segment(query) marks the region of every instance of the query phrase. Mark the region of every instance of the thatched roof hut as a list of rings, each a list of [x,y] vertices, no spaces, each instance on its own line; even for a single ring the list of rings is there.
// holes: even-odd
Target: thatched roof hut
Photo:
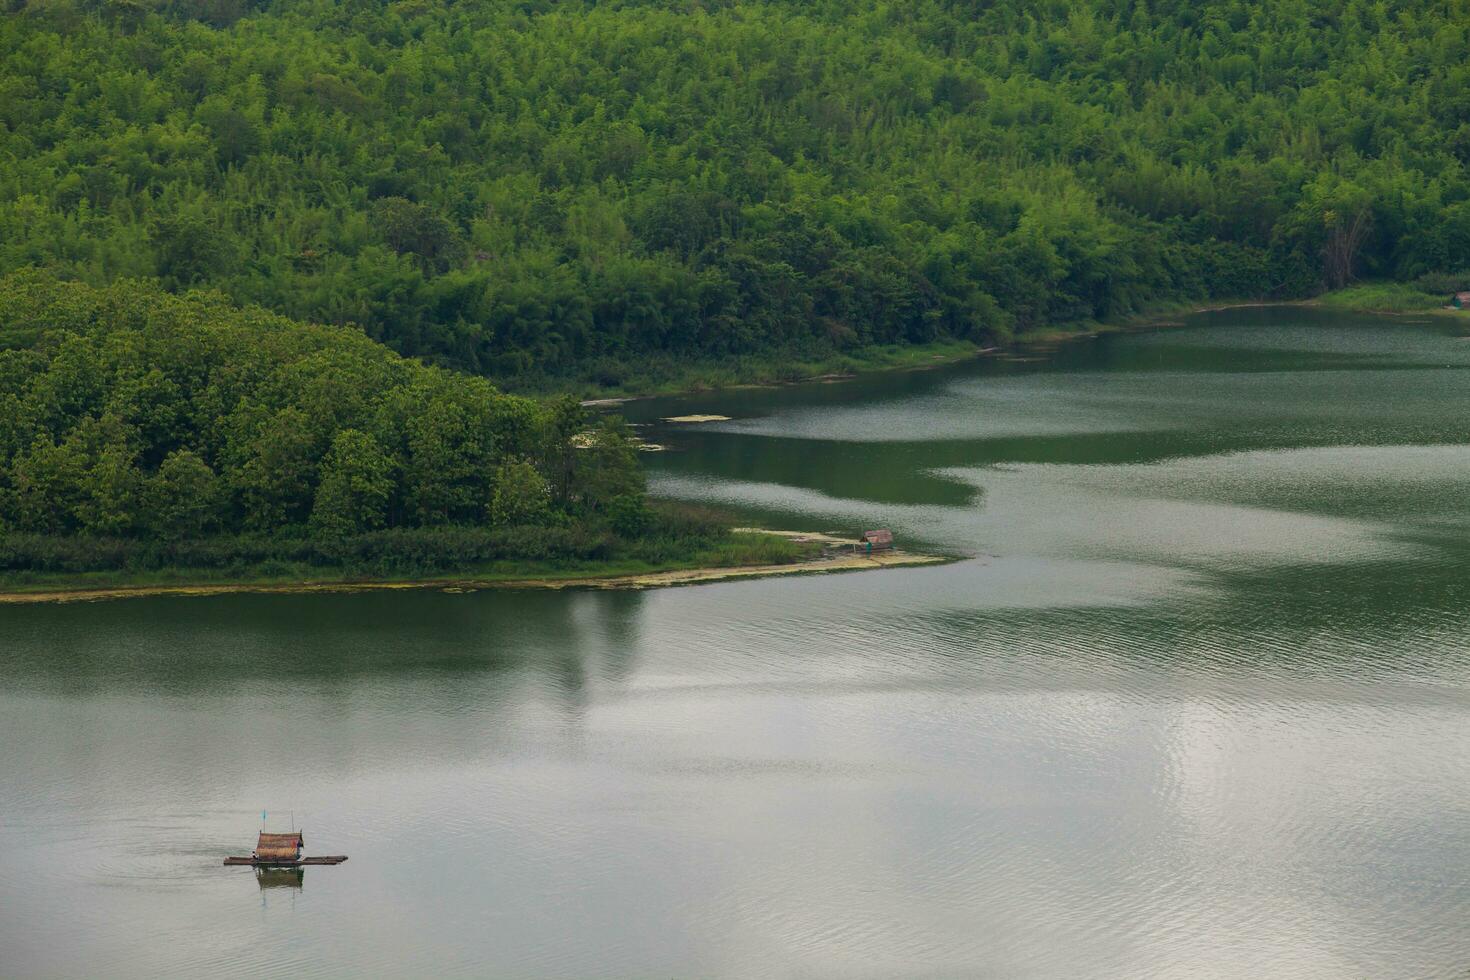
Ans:
[[[261,831],[253,857],[260,861],[270,861],[293,862],[300,860],[303,840],[301,832],[269,834]]]

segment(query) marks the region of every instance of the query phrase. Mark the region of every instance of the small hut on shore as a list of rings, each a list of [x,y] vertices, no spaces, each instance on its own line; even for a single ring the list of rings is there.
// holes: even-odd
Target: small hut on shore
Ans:
[[[301,860],[303,843],[302,834],[298,832],[288,833],[272,833],[260,832],[257,846],[252,856],[258,862],[279,862],[285,864],[295,864]]]
[[[866,551],[871,552],[881,550],[891,550],[894,546],[894,540],[891,530],[885,529],[876,529],[863,532],[860,539]]]
[[[1454,294],[1451,300],[1450,304],[1453,308],[1464,310],[1470,309],[1470,291],[1461,291]]]

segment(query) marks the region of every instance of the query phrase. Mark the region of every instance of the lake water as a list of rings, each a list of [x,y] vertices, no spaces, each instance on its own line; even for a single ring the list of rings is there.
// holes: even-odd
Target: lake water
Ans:
[[[720,584],[643,593],[439,593],[165,599],[0,609],[0,976],[715,976],[1463,977],[1470,960],[1470,344],[1421,323],[1277,308],[1192,317],[1183,328],[1079,342],[1036,360],[996,360],[851,382],[630,404],[635,421],[696,411],[730,415],[732,422],[648,430],[673,451],[647,456],[658,493],[733,507],[769,526],[852,531],[875,525],[967,560],[940,567]],[[303,826],[309,853],[351,855],[348,864],[262,880],[219,859],[249,850],[264,807],[269,830]]]

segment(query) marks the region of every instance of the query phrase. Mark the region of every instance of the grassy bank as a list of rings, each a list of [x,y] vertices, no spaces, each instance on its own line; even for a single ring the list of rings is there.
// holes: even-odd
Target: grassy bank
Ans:
[[[1346,311],[1401,314],[1408,313],[1442,315],[1448,317],[1464,317],[1470,327],[1470,312],[1446,308],[1449,290],[1431,290],[1412,282],[1377,281],[1360,283],[1318,297],[1312,301],[1313,305]]]
[[[142,540],[7,534],[0,543],[0,592],[19,593],[210,586],[298,586],[362,583],[426,583],[467,579],[485,582],[537,579],[573,581],[679,570],[787,565],[809,560],[822,552],[822,545],[770,534],[731,532],[723,515],[660,503],[655,528],[636,536],[558,528],[438,528],[388,532],[333,539],[305,535],[268,537],[225,536],[166,543]]]
[[[528,569],[512,574],[489,573],[445,578],[404,580],[246,581],[96,585],[69,583],[59,586],[0,591],[0,605],[89,601],[157,596],[196,596],[253,593],[274,594],[317,594],[327,592],[437,590],[455,593],[472,592],[487,589],[557,589],[582,587],[619,590],[657,588],[749,578],[830,573],[949,563],[954,558],[894,551],[871,555],[817,552],[808,558],[789,563],[615,571],[603,568],[583,576],[563,569],[540,576],[529,575]]]
[[[782,549],[774,561],[762,556],[771,549],[762,541],[747,549],[726,550],[657,563],[633,559],[617,561],[501,561],[418,575],[345,574],[307,565],[283,572],[279,566],[231,571],[212,569],[167,568],[140,572],[42,573],[0,578],[0,602],[9,597],[79,594],[177,594],[247,591],[309,592],[361,588],[425,588],[463,586],[582,584],[691,570],[727,570],[795,566],[820,554],[820,549]]]

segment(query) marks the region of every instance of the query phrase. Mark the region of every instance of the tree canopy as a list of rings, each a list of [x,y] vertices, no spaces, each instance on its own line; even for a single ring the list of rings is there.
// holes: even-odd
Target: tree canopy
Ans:
[[[359,328],[399,352],[509,381],[577,375],[615,384],[638,361],[996,336],[1050,320],[1118,315],[1163,298],[1300,294],[1362,275],[1408,277],[1470,265],[1470,5],[1463,0],[1080,0],[1076,2],[825,0],[513,0],[12,0],[0,42],[0,271],[38,264],[94,285],[147,276],[176,291],[202,285],[294,317]],[[344,513],[402,519],[375,490],[373,431],[329,441],[308,414],[310,445],[276,447],[348,468],[333,493]],[[244,515],[310,518],[304,481],[232,488]],[[473,507],[459,486],[425,486],[412,502],[421,520]],[[284,406],[241,426],[298,430]],[[211,435],[249,470],[248,436]],[[119,437],[101,428],[85,437],[99,454]],[[169,471],[190,480],[185,459]]]
[[[498,392],[488,381],[405,360],[351,328],[300,324],[255,308],[238,308],[219,293],[167,294],[156,286],[124,281],[103,290],[29,271],[0,279],[0,385],[0,532],[189,540],[215,534],[289,535],[294,528],[335,539],[390,528],[602,524],[628,507],[643,507],[643,480],[624,426],[614,419],[591,431],[576,401],[539,402]]]

